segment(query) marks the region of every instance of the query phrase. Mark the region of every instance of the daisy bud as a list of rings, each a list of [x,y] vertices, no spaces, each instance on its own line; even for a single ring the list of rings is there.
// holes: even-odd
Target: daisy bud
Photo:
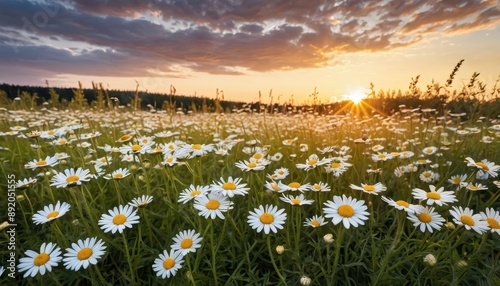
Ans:
[[[74,219],[72,222],[72,224],[76,226],[80,224],[78,219]]]
[[[23,201],[25,199],[24,195],[17,195],[16,198],[18,201]]]
[[[445,223],[445,227],[451,230],[454,230],[455,228],[455,224],[452,223],[454,222],[449,222],[451,221]]]
[[[4,221],[1,225],[0,223],[0,231],[2,231],[9,226],[9,222],[8,221]]]
[[[60,163],[62,165],[66,165],[67,164],[67,160],[61,160]]]
[[[144,162],[143,164],[143,168],[148,169],[150,166],[150,162]]]
[[[276,252],[279,254],[283,254],[285,250],[284,246],[280,245],[279,244],[276,248]]]
[[[193,275],[192,275],[191,271],[187,271],[186,274],[186,278],[189,278],[187,279],[192,280],[193,279]]]
[[[333,238],[333,234],[329,233],[325,235],[324,234],[324,238],[323,236],[325,242],[328,244],[330,244],[334,242],[336,240]]]
[[[303,285],[307,286],[311,284],[312,280],[307,276],[302,276],[300,280],[300,284]]]
[[[433,266],[435,265],[437,261],[436,257],[432,254],[428,254],[423,258],[423,262],[429,265],[429,266]]]
[[[133,164],[135,165],[130,166],[130,170],[133,171],[137,170],[138,166],[137,168],[137,165]]]
[[[468,267],[468,265],[467,261],[466,261],[462,259],[460,261],[459,259],[456,263],[456,266],[459,268],[464,268]]]

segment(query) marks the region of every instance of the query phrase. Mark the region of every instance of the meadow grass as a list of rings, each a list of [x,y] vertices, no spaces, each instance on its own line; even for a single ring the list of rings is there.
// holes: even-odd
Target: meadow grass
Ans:
[[[498,174],[500,125],[497,118],[470,118],[465,121],[460,115],[438,114],[433,110],[403,108],[391,116],[358,116],[354,114],[318,115],[307,113],[270,114],[249,112],[172,114],[131,110],[105,110],[89,109],[59,110],[17,107],[0,111],[2,189],[6,189],[8,174],[27,181],[16,189],[16,259],[25,258],[28,250],[39,252],[41,244],[51,242],[60,247],[63,254],[79,240],[95,237],[103,242],[106,247],[96,263],[74,271],[66,268],[61,260],[51,270],[28,277],[19,271],[14,280],[3,273],[0,279],[2,285],[294,285],[442,285],[500,285],[499,187]],[[177,234],[192,229],[202,238],[199,248],[179,257],[174,264],[182,267],[165,278],[159,277],[153,266],[165,249],[169,256]],[[144,195],[152,197],[152,201],[134,209],[140,221],[124,228],[122,232],[106,232],[98,222],[111,210]],[[334,223],[325,204],[343,195],[362,202],[361,209],[354,208],[355,216],[362,212],[368,213],[355,224]],[[420,189],[429,192],[433,187],[451,191],[449,203],[434,203],[436,226],[423,230],[409,219],[412,211],[421,222],[427,220],[420,214],[432,212],[419,206],[428,206],[431,196],[419,200],[413,191]],[[282,227],[265,233],[249,225],[249,215],[261,206],[274,205],[287,216]],[[222,213],[224,217],[206,218],[200,215],[194,197],[205,187],[200,197],[223,193],[230,206]],[[72,205],[67,213],[43,223],[34,224],[33,216],[46,207],[59,201]],[[55,185],[57,176],[78,167],[90,172],[75,183],[66,176],[61,182],[69,185],[59,188]],[[5,228],[1,231],[0,266],[6,267],[8,235]],[[409,210],[398,210],[381,197],[408,202]],[[458,219],[451,214],[460,207],[472,209],[475,215],[464,215]],[[41,161],[60,155],[52,166],[40,167]],[[191,192],[185,202],[179,202],[182,192],[192,186]],[[479,214],[491,207],[497,216],[488,218]],[[7,207],[2,203],[1,217],[7,219]],[[6,191],[0,194],[1,202],[8,202]],[[307,200],[314,200],[311,204],[295,205]],[[170,265],[160,263],[160,268],[172,269]],[[122,176],[113,176],[113,172],[120,169]],[[273,225],[260,216],[263,225]],[[451,180],[457,175],[464,175],[461,179]],[[374,190],[378,182],[384,187]],[[471,229],[472,224],[483,228]],[[346,221],[351,215],[343,213]],[[59,145],[61,137],[67,141]],[[25,165],[34,161],[32,168]]]

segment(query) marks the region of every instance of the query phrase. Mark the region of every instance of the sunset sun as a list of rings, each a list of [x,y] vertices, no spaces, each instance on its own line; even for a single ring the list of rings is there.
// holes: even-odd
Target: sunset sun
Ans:
[[[352,90],[342,96],[346,100],[352,101],[355,105],[356,104],[360,103],[363,99],[367,97],[367,90],[366,90],[362,88],[357,88],[359,89]]]

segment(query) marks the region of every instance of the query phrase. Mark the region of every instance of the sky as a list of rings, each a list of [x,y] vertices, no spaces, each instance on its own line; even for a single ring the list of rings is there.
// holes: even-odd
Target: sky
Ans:
[[[109,89],[135,90],[137,83],[140,91],[168,93],[172,85],[178,94],[215,98],[217,89],[225,100],[252,102],[259,100],[259,91],[263,101],[304,103],[311,100],[315,89],[317,100],[323,103],[338,99],[352,91],[369,88],[372,82],[377,90],[399,89],[407,90],[412,78],[420,75],[419,87],[423,88],[433,80],[444,83],[455,66],[461,59],[465,60],[455,79],[454,88],[461,88],[475,71],[481,73],[478,79],[492,86],[500,75],[500,0],[415,0],[411,1],[389,0],[378,1],[366,0],[323,1],[315,0],[75,0],[50,1],[1,0],[0,5],[0,82],[25,85],[77,87],[79,80],[85,88],[99,82]]]

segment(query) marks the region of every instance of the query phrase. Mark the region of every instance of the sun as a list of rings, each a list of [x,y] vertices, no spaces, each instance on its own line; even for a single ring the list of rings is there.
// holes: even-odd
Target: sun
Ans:
[[[367,90],[362,88],[357,88],[359,89],[352,90],[342,96],[345,99],[351,101],[355,104],[356,104],[360,103],[363,99],[367,97]]]

